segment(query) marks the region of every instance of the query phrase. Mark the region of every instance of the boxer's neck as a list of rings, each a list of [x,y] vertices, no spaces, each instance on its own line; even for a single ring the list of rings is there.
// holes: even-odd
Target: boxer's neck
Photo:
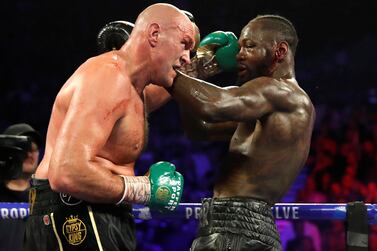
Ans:
[[[149,64],[150,60],[149,53],[149,47],[142,43],[143,42],[136,43],[131,40],[126,43],[119,51],[121,57],[124,59],[126,68],[127,74],[130,79],[131,83],[134,87],[138,94],[141,96],[146,85],[150,83],[150,71],[151,67]]]

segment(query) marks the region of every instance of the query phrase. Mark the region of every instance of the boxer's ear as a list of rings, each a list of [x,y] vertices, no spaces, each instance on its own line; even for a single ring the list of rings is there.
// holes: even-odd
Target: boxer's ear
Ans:
[[[287,55],[289,46],[287,42],[283,41],[282,41],[277,44],[275,52],[275,57],[278,62],[281,62],[285,57]]]
[[[153,23],[149,25],[148,30],[148,40],[149,44],[153,47],[156,47],[158,40],[158,39],[160,32],[160,27],[157,23]]]

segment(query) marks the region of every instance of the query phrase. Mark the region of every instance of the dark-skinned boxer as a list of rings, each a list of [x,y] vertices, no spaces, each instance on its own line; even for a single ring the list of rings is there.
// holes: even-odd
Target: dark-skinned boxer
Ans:
[[[198,56],[204,55],[204,60],[192,60],[192,64],[187,66],[178,74],[170,91],[175,100],[179,103],[185,113],[183,117],[186,129],[192,138],[203,140],[227,140],[229,144],[228,152],[219,168],[213,197],[202,201],[199,232],[191,247],[192,251],[209,250],[281,250],[280,238],[271,211],[271,206],[280,200],[293,182],[307,159],[315,115],[313,104],[304,90],[300,88],[295,78],[294,59],[298,38],[294,27],[290,21],[283,17],[272,15],[263,15],[253,19],[243,28],[237,46],[232,46],[232,37],[223,32],[212,33],[203,39],[198,48]],[[240,86],[222,88],[196,78],[208,77],[220,71],[222,66],[232,65],[236,61]],[[237,47],[238,52],[236,56],[223,52],[228,47]]]

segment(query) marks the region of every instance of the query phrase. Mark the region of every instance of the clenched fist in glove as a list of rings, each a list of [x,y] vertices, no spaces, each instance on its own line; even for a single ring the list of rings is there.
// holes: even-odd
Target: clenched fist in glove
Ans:
[[[148,205],[151,209],[163,212],[167,212],[175,210],[179,203],[182,195],[184,182],[183,176],[179,172],[175,171],[175,167],[172,163],[161,161],[152,165],[149,170],[149,174],[145,176],[126,176],[120,175],[124,181],[124,192],[120,201],[116,204],[118,205],[122,203],[132,203]]]
[[[205,79],[223,71],[230,72],[235,70],[237,66],[236,57],[239,50],[238,41],[237,37],[231,32],[216,31],[206,36],[200,43],[195,56],[191,59],[191,63],[184,66],[180,69],[182,72],[192,77],[201,79]]]

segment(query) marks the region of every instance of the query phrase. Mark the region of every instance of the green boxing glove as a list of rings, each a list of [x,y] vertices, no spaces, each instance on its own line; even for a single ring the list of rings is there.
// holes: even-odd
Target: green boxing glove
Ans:
[[[238,40],[234,33],[230,32],[216,31],[208,35],[201,41],[199,45],[198,52],[203,51],[204,53],[211,52],[215,51],[215,58],[221,70],[228,71],[234,71],[237,67],[236,55],[237,55],[239,51]]]
[[[171,163],[162,161],[152,165],[150,168],[149,178],[151,187],[151,196],[149,202],[146,204],[152,209],[157,210],[161,212],[167,212],[174,211],[179,204],[182,196],[184,181],[183,177],[180,173],[175,171],[175,166]]]
[[[184,66],[181,70],[190,76],[202,79],[205,79],[219,73],[220,72],[224,71],[228,72],[235,71],[237,67],[237,63],[236,56],[239,51],[238,40],[233,32],[216,31],[209,34],[201,41],[197,50],[196,56],[191,59],[191,64]]]

